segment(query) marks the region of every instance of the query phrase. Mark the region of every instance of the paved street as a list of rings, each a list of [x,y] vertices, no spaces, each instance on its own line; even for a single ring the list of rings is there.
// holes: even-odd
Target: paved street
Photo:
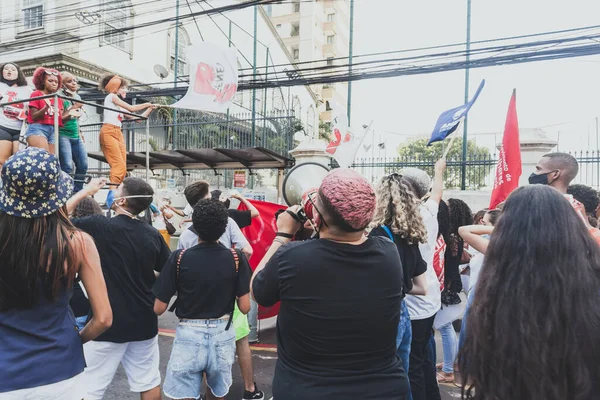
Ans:
[[[256,381],[259,388],[265,392],[267,400],[271,398],[271,388],[272,376],[277,356],[275,349],[268,344],[274,343],[274,326],[267,329],[261,325],[261,345],[270,347],[253,347],[253,357]],[[161,371],[163,380],[173,341],[173,331],[176,325],[176,320],[172,313],[167,313],[159,319],[159,326],[161,330],[159,341],[161,356]],[[105,400],[138,400],[140,396],[130,392],[126,376],[120,367],[111,385],[105,396]],[[226,400],[241,400],[243,393],[243,386],[239,368],[236,362],[233,369],[233,385]],[[442,400],[460,399],[460,389],[452,385],[441,385]],[[441,357],[442,352],[440,339],[436,336],[438,358]]]

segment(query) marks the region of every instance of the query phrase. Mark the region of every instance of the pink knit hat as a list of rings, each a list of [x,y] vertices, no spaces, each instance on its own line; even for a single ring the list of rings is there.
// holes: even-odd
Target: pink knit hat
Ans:
[[[376,204],[376,199],[375,192],[371,184],[363,177],[353,170],[345,168],[339,168],[330,172],[323,181],[319,189],[319,195],[320,199],[337,220],[342,222],[342,228],[349,228],[349,230],[359,231],[365,229],[371,221],[373,216]]]

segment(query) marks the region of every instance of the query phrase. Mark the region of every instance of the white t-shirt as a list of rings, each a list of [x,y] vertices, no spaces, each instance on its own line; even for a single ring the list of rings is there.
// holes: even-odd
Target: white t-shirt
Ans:
[[[427,262],[427,269],[425,274],[427,285],[427,295],[423,296],[419,295],[412,295],[408,294],[405,298],[411,320],[419,320],[431,317],[441,308],[441,298],[440,285],[433,266],[434,249],[439,228],[437,218],[439,204],[430,199],[421,205],[420,211],[427,233],[427,242],[419,245],[419,247],[423,260]]]
[[[227,226],[225,231],[218,241],[228,248],[232,248],[235,244],[235,248],[240,249],[240,250],[250,245],[249,243],[234,220],[229,217]],[[185,229],[180,235],[178,245],[178,249],[188,249],[198,244],[198,236],[189,229]]]
[[[26,114],[25,114],[27,103],[19,103],[13,105],[7,106],[0,109],[0,126],[14,130],[20,130],[25,119],[26,121]],[[4,83],[0,82],[0,97],[1,95],[0,103],[6,103],[30,98],[32,91],[31,87],[25,86],[10,87]]]
[[[104,110],[103,115],[103,122],[109,124],[119,127],[122,127],[122,122],[124,117],[122,113],[117,112],[109,110]],[[123,110],[122,108],[113,103],[113,97],[118,95],[112,93],[107,95],[104,101],[104,106],[114,109]]]
[[[484,254],[477,252],[471,259],[469,264],[470,266],[469,292],[475,287],[484,261]]]

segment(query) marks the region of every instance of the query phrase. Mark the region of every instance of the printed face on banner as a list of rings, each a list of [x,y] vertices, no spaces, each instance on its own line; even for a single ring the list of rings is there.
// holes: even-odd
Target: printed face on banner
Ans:
[[[191,71],[188,91],[184,97],[176,103],[172,107],[215,112],[226,112],[231,105],[234,97],[237,92],[238,83],[237,57],[235,48],[222,47],[211,43],[204,42],[188,47],[186,51],[186,57]]]

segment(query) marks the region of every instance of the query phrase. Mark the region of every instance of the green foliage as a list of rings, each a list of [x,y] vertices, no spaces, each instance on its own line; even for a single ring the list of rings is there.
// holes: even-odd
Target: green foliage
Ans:
[[[450,139],[427,146],[428,139],[417,139],[401,144],[397,149],[399,157],[397,161],[400,163],[416,163],[414,166],[424,170],[432,176],[434,163],[442,156],[446,148],[450,143]],[[457,138],[452,144],[447,156],[448,165],[445,175],[445,187],[449,189],[461,188],[461,180],[462,138]],[[491,170],[488,165],[471,165],[467,164],[466,175],[466,189],[471,190],[477,190],[485,186],[485,180]],[[479,147],[474,140],[467,140],[467,162],[484,161],[489,163],[491,155],[488,149],[484,147]],[[394,168],[389,168],[391,173]]]

